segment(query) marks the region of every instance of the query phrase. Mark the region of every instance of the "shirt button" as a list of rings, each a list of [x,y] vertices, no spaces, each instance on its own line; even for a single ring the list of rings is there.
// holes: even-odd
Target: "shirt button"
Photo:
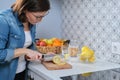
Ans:
[[[16,34],[14,37],[17,38]]]

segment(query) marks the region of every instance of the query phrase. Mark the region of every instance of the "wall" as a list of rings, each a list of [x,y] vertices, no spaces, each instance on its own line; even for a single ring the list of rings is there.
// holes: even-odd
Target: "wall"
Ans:
[[[112,52],[112,42],[116,41],[119,42],[120,42],[120,0],[62,0],[62,8],[63,16],[62,14],[63,22],[62,27],[63,35],[62,33],[63,38],[72,39],[76,39],[80,42],[79,43],[80,48],[85,45],[88,46],[95,51],[95,53],[96,57],[102,60],[105,60],[116,63],[120,63],[120,55],[114,54]],[[95,74],[94,75],[87,78],[80,77],[80,80],[115,80],[119,80],[120,78],[116,77],[119,73],[115,72],[117,73],[113,75],[114,72],[110,71],[111,75],[110,73],[109,76],[113,76],[111,78],[109,77],[106,79],[105,78],[101,76],[105,73],[104,72],[100,72]],[[103,76],[109,75],[107,74],[110,72],[105,72],[106,75]],[[120,72],[119,68],[117,71]]]
[[[63,0],[62,11],[63,9],[63,25],[62,23],[63,38],[73,39],[77,39],[79,40],[80,48],[84,45],[86,45],[90,47],[95,50],[96,54],[97,54],[96,56],[103,59],[103,58],[107,57],[107,58],[112,56],[111,48],[112,42],[116,41],[120,42],[120,22],[120,8],[119,10],[120,5],[120,1],[118,0],[65,0],[65,1]]]
[[[36,37],[39,38],[49,38],[56,37],[61,38],[61,25],[62,21],[61,16],[62,16],[61,11],[61,0],[50,0],[51,4],[51,8],[48,15],[41,21],[43,22],[38,23],[37,28],[37,32]]]
[[[16,0],[0,0],[0,9],[6,9],[10,7]]]

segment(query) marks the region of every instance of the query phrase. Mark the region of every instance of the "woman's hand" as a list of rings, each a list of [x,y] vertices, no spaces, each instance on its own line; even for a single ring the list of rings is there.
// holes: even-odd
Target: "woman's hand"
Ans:
[[[38,60],[42,60],[42,54],[38,52],[33,50],[27,49],[27,54],[25,55],[27,60],[32,61]]]
[[[14,52],[14,58],[19,57],[23,55],[25,55],[25,58],[30,61],[38,60],[42,60],[42,54],[36,51],[30,49],[22,48],[18,48],[20,49],[16,49]]]

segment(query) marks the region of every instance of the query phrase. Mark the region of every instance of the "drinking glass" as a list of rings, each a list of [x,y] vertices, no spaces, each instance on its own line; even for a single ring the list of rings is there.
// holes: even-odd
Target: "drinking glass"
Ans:
[[[68,45],[63,45],[62,48],[62,54],[64,57],[66,61],[69,57],[68,50]]]
[[[71,57],[77,57],[78,52],[79,48],[79,45],[77,40],[71,40],[68,48],[68,53],[69,53]]]

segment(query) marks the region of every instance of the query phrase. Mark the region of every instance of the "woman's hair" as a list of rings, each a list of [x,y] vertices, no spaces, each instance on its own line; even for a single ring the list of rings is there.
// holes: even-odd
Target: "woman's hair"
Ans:
[[[39,12],[48,11],[50,9],[50,5],[49,0],[16,0],[16,2],[10,7],[13,8],[13,11],[18,13],[18,17],[21,22],[26,22],[26,18],[25,13],[26,10],[30,12]]]

